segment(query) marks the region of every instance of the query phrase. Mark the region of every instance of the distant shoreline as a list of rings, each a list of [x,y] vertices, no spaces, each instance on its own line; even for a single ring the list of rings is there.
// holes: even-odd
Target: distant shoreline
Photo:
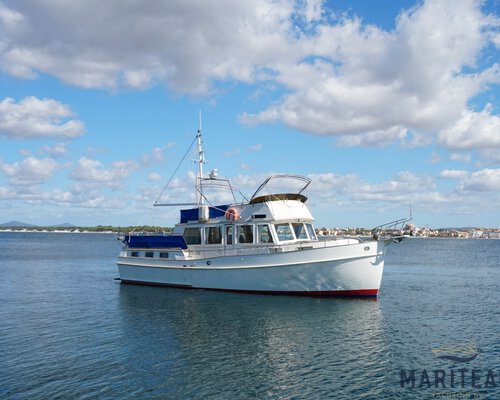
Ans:
[[[28,227],[18,227],[14,226],[10,227],[0,227],[0,232],[19,232],[24,233],[28,232],[53,233],[97,233],[120,234],[127,234],[131,232],[146,233],[152,233],[161,234],[172,231],[172,228],[167,227],[149,226],[137,226],[139,227],[129,226],[120,227],[112,226],[103,226],[99,225],[92,227],[78,227],[74,226],[70,227],[59,227],[55,226],[47,227],[38,226]]]
[[[172,228],[145,227],[141,227],[142,229],[131,227],[105,227],[109,229],[99,226],[97,227],[79,227],[67,228],[45,227],[22,227],[0,228],[0,233],[57,233],[80,234],[111,234],[115,235],[124,234],[129,234],[133,232],[140,234],[167,234],[171,232]],[[499,240],[500,236],[458,236],[451,233],[453,232],[447,232],[437,236],[431,236],[419,235],[407,237],[413,239],[488,239]],[[318,234],[318,238],[331,236],[334,237],[337,235],[326,235]],[[355,236],[357,235],[343,234],[339,235],[339,237],[351,236]]]
[[[118,234],[124,232],[106,231],[99,231],[77,230],[48,230],[16,229],[10,229],[0,229],[0,233],[60,233],[83,234]]]

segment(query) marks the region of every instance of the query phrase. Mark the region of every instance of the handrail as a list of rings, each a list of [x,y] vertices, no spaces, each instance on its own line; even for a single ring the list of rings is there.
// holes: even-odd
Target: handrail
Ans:
[[[412,221],[412,217],[406,217],[408,218],[403,218],[380,225],[372,229],[371,232],[374,239],[378,239],[384,237],[392,237],[413,236],[413,230],[411,229],[405,231],[405,227],[408,222]]]

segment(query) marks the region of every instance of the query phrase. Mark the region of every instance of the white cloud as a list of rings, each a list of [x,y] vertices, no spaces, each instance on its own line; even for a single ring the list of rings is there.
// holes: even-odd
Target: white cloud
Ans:
[[[362,134],[348,135],[341,136],[338,142],[338,146],[343,147],[365,146],[370,147],[381,147],[394,142],[402,142],[406,139],[408,132],[406,128],[399,126],[394,126],[385,131],[378,130]]]
[[[45,145],[41,148],[41,152],[50,156],[54,158],[66,156],[68,152],[67,144],[63,143],[57,143],[52,146],[46,145]]]
[[[440,132],[438,138],[440,144],[448,148],[456,150],[485,149],[497,148],[500,149],[500,117],[491,114],[492,107],[489,103],[482,111],[476,112],[469,110],[463,111],[461,117],[455,121],[452,125]]]
[[[500,77],[499,67],[495,64],[477,73],[465,73],[464,67],[475,68],[479,51],[488,44],[488,31],[493,20],[480,12],[480,3],[473,1],[429,1],[411,11],[402,13],[398,19],[395,30],[388,32],[372,26],[362,25],[359,20],[344,19],[339,25],[318,26],[317,35],[303,40],[303,52],[315,61],[276,66],[278,73],[276,79],[290,92],[278,102],[257,114],[242,114],[239,119],[245,123],[265,123],[279,121],[299,130],[325,135],[336,134],[362,134],[354,138],[342,138],[342,145],[359,145],[399,141],[405,130],[424,131],[439,131],[454,122],[467,107],[467,102],[490,82],[497,82]]]
[[[498,149],[492,148],[490,149],[481,149],[479,152],[481,160],[481,164],[500,164],[500,152]]]
[[[31,79],[42,73],[50,74],[76,86],[91,88],[116,88],[121,86],[142,89],[158,82],[165,82],[168,86],[181,93],[206,93],[211,90],[212,80],[234,79],[245,82],[252,81],[260,68],[270,60],[278,61],[287,58],[287,33],[291,26],[290,16],[298,14],[310,22],[321,14],[319,1],[308,1],[306,7],[295,9],[292,1],[285,0],[261,1],[246,0],[242,1],[220,0],[209,5],[181,0],[160,1],[146,4],[112,0],[104,2],[91,0],[62,7],[59,3],[45,0],[31,0],[0,7],[3,24],[3,38],[0,43],[0,67],[11,75]]]
[[[26,97],[17,103],[13,99],[8,97],[0,101],[0,135],[13,139],[43,138],[56,137],[74,138],[85,134],[85,126],[83,122],[75,119],[69,119],[74,116],[69,107],[55,100],[49,99],[40,99],[32,96]]]
[[[121,183],[121,181],[129,176],[138,169],[138,165],[132,161],[119,161],[112,163],[111,168],[107,169],[103,168],[103,164],[97,160],[90,159],[86,157],[81,157],[73,171],[71,172],[70,177],[76,181],[89,183],[98,186],[118,187]]]
[[[3,171],[13,185],[31,185],[43,183],[50,179],[60,167],[58,163],[53,158],[46,158],[40,159],[32,156],[28,156],[23,161],[10,164],[3,163],[0,159],[0,170]]]
[[[148,175],[148,181],[154,182],[161,181],[162,179],[161,175],[157,173],[153,172]]]
[[[45,206],[49,205],[59,207],[64,206],[97,209],[107,211],[112,209],[123,208],[127,206],[127,202],[122,196],[112,197],[108,195],[104,196],[98,192],[86,190],[84,191],[64,190],[60,189],[44,190],[39,186],[31,186],[29,187],[24,186],[16,188],[6,187],[0,187],[0,201],[23,201],[29,204],[39,204]],[[26,188],[29,190],[24,190]]]
[[[163,161],[164,159],[164,154],[165,148],[157,147],[155,147],[150,153],[144,154],[141,157],[141,161],[144,166],[147,166],[154,162],[159,163]]]
[[[466,163],[470,163],[471,161],[471,155],[468,153],[458,152],[454,152],[449,155],[449,159],[452,161],[462,162]]]
[[[357,191],[353,190],[351,194],[353,198],[359,201],[370,201],[393,202],[404,203],[408,204],[414,201],[428,201],[429,196],[435,200],[439,197],[436,192],[436,186],[432,178],[428,176],[414,174],[410,172],[401,172],[394,178],[380,184],[362,184]]]
[[[439,177],[445,179],[463,179],[469,176],[469,172],[465,170],[444,170],[440,172]]]
[[[180,0],[158,1],[144,4],[117,0],[74,2],[64,8],[57,2],[46,0],[27,0],[0,6],[0,69],[14,76],[31,79],[43,73],[80,87],[113,89],[125,88],[142,89],[161,83],[180,93],[203,95],[212,93],[217,82],[262,83],[261,87],[281,89],[286,94],[272,104],[253,114],[241,114],[240,121],[250,124],[280,122],[305,132],[324,135],[343,135],[340,144],[345,146],[380,145],[408,140],[408,132],[415,132],[410,145],[428,144],[428,133],[440,132],[438,140],[444,146],[463,146],[457,139],[467,126],[464,117],[470,101],[490,84],[500,82],[500,66],[483,55],[491,43],[498,44],[498,19],[481,12],[482,2],[475,0],[427,0],[398,16],[394,30],[386,30],[367,24],[356,18],[329,19],[327,6],[320,0],[297,1],[289,0],[244,0],[240,1],[220,0],[205,4]],[[70,117],[57,115],[48,121],[49,129],[0,129],[9,137],[40,136],[77,136],[83,134],[84,124],[76,120],[62,121]],[[483,112],[475,116],[487,127],[496,126],[498,117]],[[469,146],[484,146],[480,139],[468,139]]]
[[[414,174],[410,172],[401,172],[389,180],[378,183],[370,183],[353,174],[343,175],[338,175],[330,173],[308,175],[312,180],[309,190],[311,205],[317,209],[327,210],[333,206],[341,207],[348,212],[354,208],[359,212],[365,210],[395,213],[401,217],[405,216],[409,211],[410,204],[418,209],[424,209],[431,213],[436,212],[447,212],[452,209],[459,196],[452,197],[447,193],[440,192],[433,177]]]
[[[500,193],[500,169],[484,169],[473,173],[466,179],[462,183],[458,189],[469,192],[492,192],[497,194]]]

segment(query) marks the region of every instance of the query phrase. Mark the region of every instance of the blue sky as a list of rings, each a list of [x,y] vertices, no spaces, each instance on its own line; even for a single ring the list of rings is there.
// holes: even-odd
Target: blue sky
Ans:
[[[171,1],[143,2],[115,0],[108,1],[0,0],[0,223],[15,220],[42,225],[69,222],[81,226],[155,224],[173,226],[179,210],[151,207],[196,134],[201,109],[208,171],[215,168],[249,197],[269,173],[295,173],[310,176],[309,203],[318,227],[373,226],[408,215],[410,203],[417,226],[469,226],[500,227],[500,9],[498,0],[482,1],[463,0],[393,1],[212,1]],[[162,200],[189,201],[193,198],[192,181],[194,164],[189,162],[182,167]]]

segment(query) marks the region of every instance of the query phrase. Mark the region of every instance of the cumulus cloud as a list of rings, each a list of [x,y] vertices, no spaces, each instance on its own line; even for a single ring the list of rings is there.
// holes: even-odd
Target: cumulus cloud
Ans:
[[[469,191],[476,192],[487,192],[500,193],[500,169],[483,169],[473,173],[466,179],[462,183],[459,188],[460,189],[469,192]]]
[[[97,186],[118,187],[124,179],[128,177],[138,169],[138,165],[132,161],[119,161],[112,163],[111,168],[105,169],[103,165],[100,161],[85,157],[81,157],[73,171],[71,172],[70,177],[76,181],[94,184]]]
[[[465,66],[474,67],[478,53],[487,43],[487,35],[483,33],[491,24],[491,19],[480,12],[480,3],[473,1],[426,1],[422,6],[399,15],[394,32],[387,32],[375,27],[362,25],[359,20],[345,20],[340,25],[319,27],[317,35],[308,40],[309,54],[316,61],[284,66],[277,78],[291,91],[280,102],[259,113],[252,115],[244,114],[241,118],[242,122],[255,123],[281,121],[290,126],[305,131],[320,134],[366,134],[352,139],[343,139],[343,145],[352,145],[377,142],[400,140],[406,128],[418,130],[440,130],[456,119],[466,109],[467,101],[489,82],[499,81],[499,68],[496,64],[478,74],[463,73]]]
[[[254,113],[241,113],[239,121],[249,124],[279,122],[304,132],[322,135],[342,135],[339,144],[343,146],[378,146],[394,142],[408,143],[410,132],[421,132],[412,136],[412,145],[429,143],[428,136],[419,133],[438,133],[438,144],[455,149],[484,147],[484,131],[478,139],[459,140],[465,133],[479,130],[466,121],[476,121],[488,130],[498,126],[498,119],[489,109],[476,113],[470,110],[468,103],[489,85],[500,81],[500,66],[483,55],[490,44],[498,46],[498,18],[482,13],[480,0],[427,0],[399,14],[392,31],[368,24],[356,17],[335,17],[321,0],[212,1],[208,7],[202,3],[174,0],[139,3],[116,0],[63,3],[45,0],[0,3],[0,67],[6,74],[31,80],[44,73],[79,87],[112,89],[126,88],[143,89],[160,83],[181,94],[204,95],[212,93],[218,82],[257,83],[260,88],[279,88],[278,99]],[[57,114],[47,121],[53,136],[76,136],[83,133],[84,125],[76,120],[63,121],[68,115]],[[42,135],[47,128],[3,130],[5,135],[17,137]],[[498,136],[489,135],[485,141],[498,146]]]
[[[444,170],[440,172],[439,177],[445,179],[461,179],[466,178],[469,174],[469,172],[465,170]]]
[[[31,96],[25,98],[18,102],[11,98],[6,98],[0,101],[0,135],[13,139],[44,138],[58,137],[69,138],[73,138],[81,136],[85,133],[85,126],[83,122],[76,119],[69,119],[75,115],[68,106],[52,99],[41,99]]]
[[[29,190],[21,190],[27,187],[24,186],[19,188],[7,187],[0,187],[0,200],[7,201],[24,201],[31,204],[39,204],[56,206],[58,207],[65,206],[106,210],[121,208],[127,206],[127,201],[121,197],[115,197],[105,196],[95,191],[84,191],[64,190],[60,189],[44,190],[39,186],[29,187]]]
[[[454,161],[466,163],[470,163],[471,161],[471,155],[470,153],[462,152],[454,152],[449,155],[449,159],[452,161]]]
[[[51,178],[60,167],[58,163],[53,158],[37,158],[32,156],[28,156],[23,161],[10,164],[4,163],[0,159],[0,169],[8,178],[12,185],[31,185],[44,183]]]
[[[45,0],[29,0],[0,6],[0,18],[3,34],[0,44],[0,66],[6,73],[31,80],[41,73],[53,75],[70,84],[90,88],[112,88],[125,87],[141,89],[161,81],[180,93],[207,93],[212,88],[212,80],[234,79],[245,82],[253,80],[259,69],[268,62],[290,57],[286,52],[291,15],[300,15],[306,22],[315,20],[321,12],[319,1],[304,1],[305,6],[295,9],[293,2],[285,0],[255,2],[251,0],[240,1],[222,0],[205,4],[180,0],[161,1],[147,4],[112,0],[104,2],[96,0],[63,4]]]
[[[482,111],[476,112],[469,110],[464,110],[459,118],[451,125],[439,133],[438,139],[440,144],[451,149],[458,150],[483,149],[491,149],[493,148],[500,149],[500,117],[491,114],[492,109],[492,105],[488,104]]]
[[[362,134],[350,135],[345,135],[341,136],[338,142],[338,146],[343,147],[365,146],[370,147],[381,147],[397,141],[402,142],[406,139],[408,132],[406,128],[399,126],[394,126],[385,131],[378,130]]]

